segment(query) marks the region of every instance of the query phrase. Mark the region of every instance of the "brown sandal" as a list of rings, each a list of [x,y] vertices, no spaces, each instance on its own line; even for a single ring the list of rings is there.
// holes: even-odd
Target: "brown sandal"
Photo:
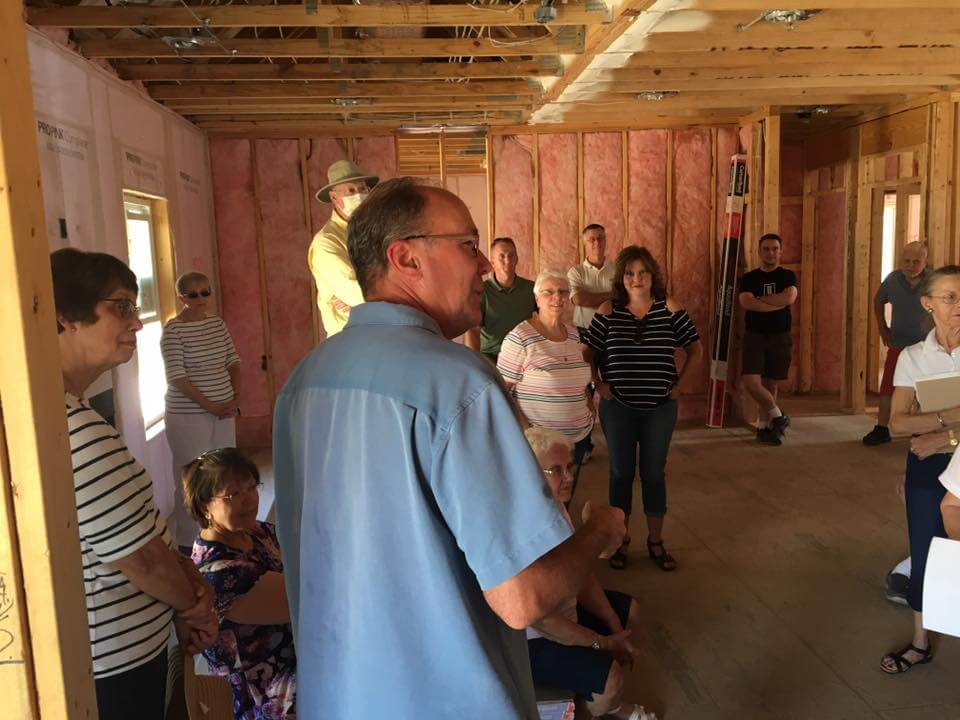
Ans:
[[[677,566],[676,560],[666,551],[663,541],[651,542],[648,537],[647,544],[648,553],[651,559],[662,571],[669,572],[674,571]],[[654,548],[659,548],[659,553],[654,552]]]
[[[619,570],[625,569],[627,564],[627,554],[626,550],[627,546],[624,542],[618,549],[609,559],[609,564],[612,569]]]

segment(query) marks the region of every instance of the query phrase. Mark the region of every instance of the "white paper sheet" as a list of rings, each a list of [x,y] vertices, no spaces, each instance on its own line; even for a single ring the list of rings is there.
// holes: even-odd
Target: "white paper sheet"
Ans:
[[[924,578],[923,607],[923,621],[925,629],[954,636],[960,637],[960,542],[942,538],[933,538],[927,561]]]

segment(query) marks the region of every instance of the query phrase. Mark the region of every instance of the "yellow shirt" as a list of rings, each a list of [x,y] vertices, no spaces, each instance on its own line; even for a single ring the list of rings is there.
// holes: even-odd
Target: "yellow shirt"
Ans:
[[[313,238],[308,253],[308,263],[317,287],[317,300],[323,325],[328,337],[342,330],[348,319],[351,308],[364,302],[347,249],[347,221],[334,210],[330,219]]]

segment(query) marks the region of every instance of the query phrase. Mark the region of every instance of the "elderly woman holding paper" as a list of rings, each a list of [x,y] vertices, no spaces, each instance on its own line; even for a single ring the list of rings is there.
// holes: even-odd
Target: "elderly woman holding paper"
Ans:
[[[898,436],[912,436],[910,452],[907,457],[905,491],[912,570],[907,600],[913,611],[914,628],[911,642],[901,649],[883,656],[880,668],[890,674],[902,673],[916,665],[928,663],[933,659],[929,635],[923,626],[922,615],[923,584],[927,555],[933,538],[947,536],[940,507],[947,491],[940,479],[951,460],[952,453],[960,442],[960,407],[944,409],[922,407],[917,399],[917,381],[945,373],[960,372],[960,266],[949,265],[929,273],[920,288],[921,304],[934,321],[934,328],[923,341],[905,348],[899,357],[894,377],[894,392],[892,400],[891,429]]]

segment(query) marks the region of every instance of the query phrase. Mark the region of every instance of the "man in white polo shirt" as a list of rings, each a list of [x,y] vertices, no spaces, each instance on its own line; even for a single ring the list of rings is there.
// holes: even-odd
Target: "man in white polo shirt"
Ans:
[[[589,224],[584,228],[582,233],[584,252],[584,260],[579,264],[572,267],[568,272],[568,280],[571,292],[571,300],[574,307],[573,322],[582,331],[588,328],[597,309],[604,302],[611,299],[615,262],[606,261],[605,253],[606,247],[605,228],[598,224]]]

